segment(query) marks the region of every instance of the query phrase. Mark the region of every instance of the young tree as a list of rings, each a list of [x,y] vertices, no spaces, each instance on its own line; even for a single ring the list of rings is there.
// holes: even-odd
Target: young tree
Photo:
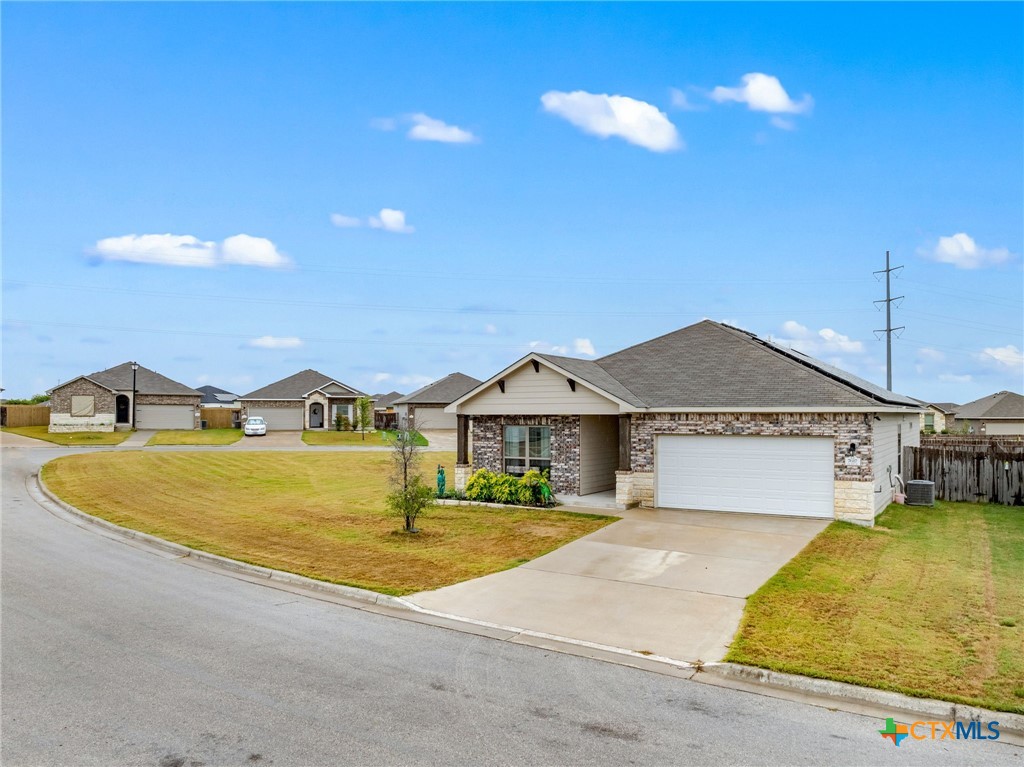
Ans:
[[[359,427],[362,433],[362,438],[365,442],[365,433],[367,428],[373,426],[373,401],[368,397],[364,396],[357,399],[354,408],[354,415],[358,420]]]
[[[391,439],[392,472],[390,478],[391,491],[384,500],[391,511],[403,517],[405,531],[412,533],[418,532],[415,526],[417,516],[434,505],[435,490],[424,483],[418,471],[420,455],[420,450],[416,442],[418,432],[403,428],[394,433]]]

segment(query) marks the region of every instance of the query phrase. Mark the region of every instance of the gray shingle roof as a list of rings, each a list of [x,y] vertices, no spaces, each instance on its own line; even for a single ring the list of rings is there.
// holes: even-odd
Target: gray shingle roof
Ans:
[[[364,393],[336,379],[311,369],[307,369],[244,395],[239,399],[246,400],[301,400],[310,392],[332,382],[340,383],[355,392],[355,396],[366,396]]]
[[[204,385],[206,386],[197,387],[197,391],[203,394],[202,404],[222,404],[234,402],[238,397],[238,395],[211,385]]]
[[[404,396],[404,395],[396,391],[393,391],[386,394],[380,394],[372,395],[375,408],[386,408],[391,406],[396,401]]]
[[[449,404],[479,385],[481,381],[470,376],[458,372],[454,372],[405,396],[395,400],[393,404]]]
[[[179,382],[173,380],[140,365],[135,373],[135,390],[140,394],[189,395],[201,396],[200,392]],[[90,374],[86,377],[111,389],[119,391],[132,391],[133,377],[131,362],[126,362],[105,370]]]
[[[1024,419],[1024,396],[1014,392],[1002,391],[962,405],[957,409],[955,414],[957,419],[976,419],[995,418]]]
[[[915,400],[889,391],[809,356],[764,340],[750,333],[706,320],[592,361],[546,355],[540,355],[584,380],[637,407],[662,408],[714,408],[863,407],[881,404],[920,407]]]
[[[925,403],[932,407],[940,410],[947,414],[954,414],[959,409],[960,405],[950,402],[939,402],[937,403],[933,402],[931,403]]]

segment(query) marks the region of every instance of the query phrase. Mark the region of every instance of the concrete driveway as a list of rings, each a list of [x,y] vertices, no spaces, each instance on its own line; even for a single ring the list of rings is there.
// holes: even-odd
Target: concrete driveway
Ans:
[[[825,520],[693,511],[635,509],[616,513],[624,519],[517,568],[434,591],[417,594],[406,598],[425,608],[450,614],[688,661],[720,661],[738,628],[746,598],[830,523]]]

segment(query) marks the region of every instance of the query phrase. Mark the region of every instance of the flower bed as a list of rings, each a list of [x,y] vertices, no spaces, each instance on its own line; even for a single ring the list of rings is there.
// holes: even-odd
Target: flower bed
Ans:
[[[497,474],[486,469],[479,469],[470,478],[463,493],[446,493],[443,498],[491,504],[532,507],[550,507],[555,505],[554,499],[547,476],[535,470],[529,471],[521,477],[505,474]]]

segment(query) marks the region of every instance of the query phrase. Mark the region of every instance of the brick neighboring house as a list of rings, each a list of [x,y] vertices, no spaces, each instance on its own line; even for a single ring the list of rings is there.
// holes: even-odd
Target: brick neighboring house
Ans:
[[[386,413],[394,413],[395,409],[394,404],[397,400],[401,399],[404,395],[396,391],[392,391],[386,394],[376,394],[371,396],[374,401],[374,410]]]
[[[472,471],[482,467],[517,474],[529,469],[549,470],[554,491],[564,495],[612,494],[617,504],[834,518],[870,524],[892,499],[902,473],[902,446],[918,445],[920,404],[793,350],[738,329],[710,321],[704,321],[593,361],[533,352],[468,392],[446,409],[458,417],[456,487],[462,488]],[[472,436],[472,465],[467,464],[467,444]]]
[[[939,403],[931,403],[919,401],[925,409],[920,415],[920,428],[923,433],[939,433],[951,427],[957,409],[959,405],[947,402]]]
[[[331,428],[335,417],[339,413],[351,419],[355,401],[366,394],[317,371],[308,369],[239,397],[243,420],[252,417],[264,417],[270,430],[326,430]]]
[[[956,409],[954,425],[950,429],[961,429],[965,424],[971,434],[993,436],[1012,435],[1024,435],[1024,396],[1015,392],[1001,391],[965,404]]]
[[[56,387],[49,392],[51,412],[48,432],[110,431],[135,427],[139,429],[196,429],[200,428],[199,407],[202,396],[200,392],[140,365],[134,373],[134,390],[132,363],[126,362],[109,369],[78,377]]]
[[[481,383],[478,379],[458,372],[454,372],[399,399],[394,402],[399,424],[419,431],[456,429],[457,421],[455,414],[444,412],[447,406]]]

